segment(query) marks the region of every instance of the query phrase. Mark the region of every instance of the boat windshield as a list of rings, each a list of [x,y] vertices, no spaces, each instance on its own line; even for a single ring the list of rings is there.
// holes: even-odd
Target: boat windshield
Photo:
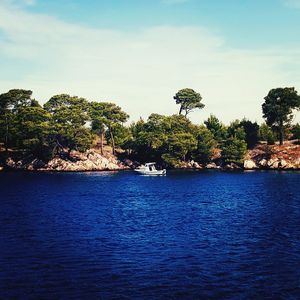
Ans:
[[[149,171],[156,171],[155,163],[146,163],[145,165],[146,169],[148,166]]]

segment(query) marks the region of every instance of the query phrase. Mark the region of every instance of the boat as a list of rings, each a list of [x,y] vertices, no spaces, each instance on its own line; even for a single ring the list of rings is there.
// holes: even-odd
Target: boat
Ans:
[[[146,165],[142,165],[134,170],[136,172],[142,175],[166,175],[166,169],[158,170],[156,168],[156,164],[155,162],[151,162],[149,163],[144,164]]]

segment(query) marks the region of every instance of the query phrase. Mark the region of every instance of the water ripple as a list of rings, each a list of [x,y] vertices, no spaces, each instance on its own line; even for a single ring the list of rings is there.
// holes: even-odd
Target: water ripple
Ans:
[[[299,173],[295,172],[170,172],[166,177],[148,177],[138,176],[130,172],[46,174],[1,173],[0,178],[1,201],[0,208],[0,299],[300,299],[300,196]]]

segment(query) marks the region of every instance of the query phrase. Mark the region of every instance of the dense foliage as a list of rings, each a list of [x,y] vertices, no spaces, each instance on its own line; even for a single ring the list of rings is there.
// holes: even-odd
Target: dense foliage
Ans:
[[[278,139],[283,142],[283,136],[296,140],[300,140],[300,124],[291,126],[290,122],[293,116],[293,109],[298,109],[300,105],[299,97],[294,88],[272,89],[264,101],[263,112],[267,122],[261,125],[246,119],[236,120],[226,126],[213,114],[203,124],[195,125],[186,116],[195,109],[200,109],[204,107],[201,95],[191,89],[180,89],[173,98],[180,107],[178,115],[166,116],[158,114],[151,114],[147,120],[141,119],[129,126],[125,125],[129,117],[120,107],[113,103],[107,102],[90,102],[80,97],[63,94],[53,96],[42,106],[33,98],[31,90],[14,89],[0,95],[0,146],[7,152],[12,151],[47,160],[56,155],[70,157],[72,150],[85,151],[93,147],[98,147],[103,155],[105,143],[110,145],[113,153],[118,149],[123,149],[117,153],[126,151],[126,155],[133,159],[141,162],[156,161],[166,166],[175,167],[193,161],[199,164],[205,164],[216,160],[220,162],[241,164],[245,156],[247,149],[251,149],[260,141],[273,145]]]
[[[272,127],[279,132],[279,140],[281,145],[283,144],[284,136],[284,131],[285,127],[289,126],[292,120],[293,116],[293,110],[300,109],[300,97],[295,89],[286,87],[287,88],[282,88],[272,89],[265,98],[265,102],[262,104],[263,116],[266,120],[267,125]]]
[[[200,94],[189,88],[185,88],[178,91],[174,97],[174,100],[177,102],[175,103],[180,105],[179,114],[185,113],[183,114],[186,116],[196,108],[200,109],[204,108],[205,104],[201,103],[202,98]]]

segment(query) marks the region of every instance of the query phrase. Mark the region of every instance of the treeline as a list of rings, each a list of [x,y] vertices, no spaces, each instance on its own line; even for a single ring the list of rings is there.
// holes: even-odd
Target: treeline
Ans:
[[[32,91],[16,89],[0,95],[0,139],[6,151],[9,149],[19,150],[45,160],[49,159],[56,155],[69,155],[72,150],[85,151],[93,146],[96,134],[100,136],[101,144],[103,150],[104,134],[110,134],[107,138],[113,147],[113,153],[115,150],[114,135],[114,131],[119,132],[123,130],[130,131],[122,125],[130,117],[118,106],[112,103],[104,102],[89,102],[85,99],[80,97],[63,94],[54,96],[42,106],[34,99],[32,99]]]
[[[179,115],[165,116],[157,114],[151,114],[147,121],[141,120],[126,126],[129,117],[117,104],[106,102],[90,102],[83,98],[64,94],[54,96],[42,106],[32,96],[32,91],[17,89],[11,90],[0,95],[0,143],[7,154],[9,149],[44,160],[48,160],[57,155],[69,157],[72,150],[85,151],[97,143],[102,153],[104,143],[111,145],[113,154],[119,148],[125,150],[127,155],[133,159],[142,162],[154,160],[168,166],[175,167],[186,161],[192,160],[204,164],[221,154],[221,159],[227,163],[242,163],[247,150],[253,147],[260,141],[265,141],[269,144],[273,144],[278,140],[282,143],[284,138],[295,139],[300,139],[300,124],[292,125],[293,109],[300,109],[300,98],[294,88],[281,88],[271,90],[265,98],[262,108],[266,123],[259,125],[246,119],[232,121],[229,126],[225,126],[216,116],[212,115],[201,125],[195,125],[186,116],[195,109],[202,109],[204,105],[200,94],[191,89],[183,89],[177,92],[173,99],[179,106]]]

